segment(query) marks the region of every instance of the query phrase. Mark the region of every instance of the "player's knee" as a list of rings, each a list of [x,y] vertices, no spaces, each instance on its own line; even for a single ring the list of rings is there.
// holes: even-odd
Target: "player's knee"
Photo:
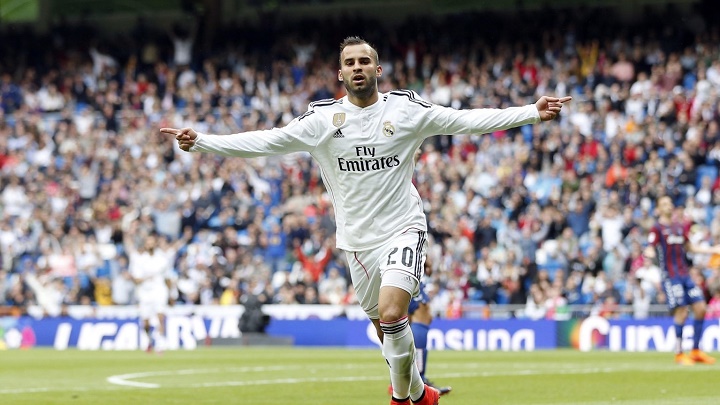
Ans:
[[[684,307],[679,307],[674,310],[673,315],[676,319],[677,320],[685,320],[687,317],[689,312],[687,306],[682,306]]]
[[[407,308],[404,308],[400,305],[394,304],[390,304],[384,306],[380,311],[380,320],[383,322],[393,322],[407,316]]]
[[[378,306],[379,317],[382,322],[394,322],[400,320],[408,315],[408,309],[410,301],[410,294],[406,291],[396,287],[392,286],[381,288]]]

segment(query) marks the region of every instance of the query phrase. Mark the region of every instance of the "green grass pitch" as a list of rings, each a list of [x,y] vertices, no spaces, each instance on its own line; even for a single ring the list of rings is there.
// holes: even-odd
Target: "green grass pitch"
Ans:
[[[202,348],[195,351],[174,351],[158,355],[138,352],[83,351],[38,349],[0,352],[0,401],[3,405],[88,404],[224,404],[271,405],[287,404],[308,405],[355,405],[388,404],[388,372],[379,350],[238,347],[234,348]],[[437,383],[454,387],[451,394],[441,398],[440,405],[503,405],[520,404],[587,405],[614,404],[637,405],[705,405],[720,404],[720,365],[683,367],[674,364],[672,353],[623,353],[597,352],[585,353],[569,350],[521,352],[432,351],[430,357],[427,375]]]

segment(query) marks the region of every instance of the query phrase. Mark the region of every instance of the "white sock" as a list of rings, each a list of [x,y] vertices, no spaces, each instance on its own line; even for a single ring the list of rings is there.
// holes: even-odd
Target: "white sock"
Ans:
[[[390,322],[380,322],[382,330],[384,334],[383,345],[383,354],[390,368],[390,374],[394,397],[401,400],[409,397],[413,400],[417,400],[423,394],[424,386],[415,361],[415,350],[412,332],[409,326],[409,322],[407,316],[396,321]]]
[[[166,344],[165,340],[165,336],[157,332],[155,335],[155,348],[157,351],[161,351],[165,350]]]

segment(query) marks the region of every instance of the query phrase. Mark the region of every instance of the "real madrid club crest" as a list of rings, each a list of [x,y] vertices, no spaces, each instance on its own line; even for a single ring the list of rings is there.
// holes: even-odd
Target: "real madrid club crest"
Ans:
[[[385,121],[383,124],[383,134],[388,137],[389,137],[393,136],[395,132],[395,128],[390,121]]]
[[[346,114],[344,113],[335,113],[333,117],[333,125],[337,127],[341,127],[344,123],[345,122]]]

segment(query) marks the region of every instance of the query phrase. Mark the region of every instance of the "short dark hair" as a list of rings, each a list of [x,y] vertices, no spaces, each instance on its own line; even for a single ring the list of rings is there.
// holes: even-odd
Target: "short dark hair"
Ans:
[[[347,46],[356,45],[363,45],[363,44],[367,45],[372,49],[372,53],[374,57],[376,64],[379,64],[379,59],[378,54],[374,46],[362,38],[358,36],[349,36],[342,41],[340,45],[340,59],[343,51]],[[343,60],[340,60],[341,65]]]

